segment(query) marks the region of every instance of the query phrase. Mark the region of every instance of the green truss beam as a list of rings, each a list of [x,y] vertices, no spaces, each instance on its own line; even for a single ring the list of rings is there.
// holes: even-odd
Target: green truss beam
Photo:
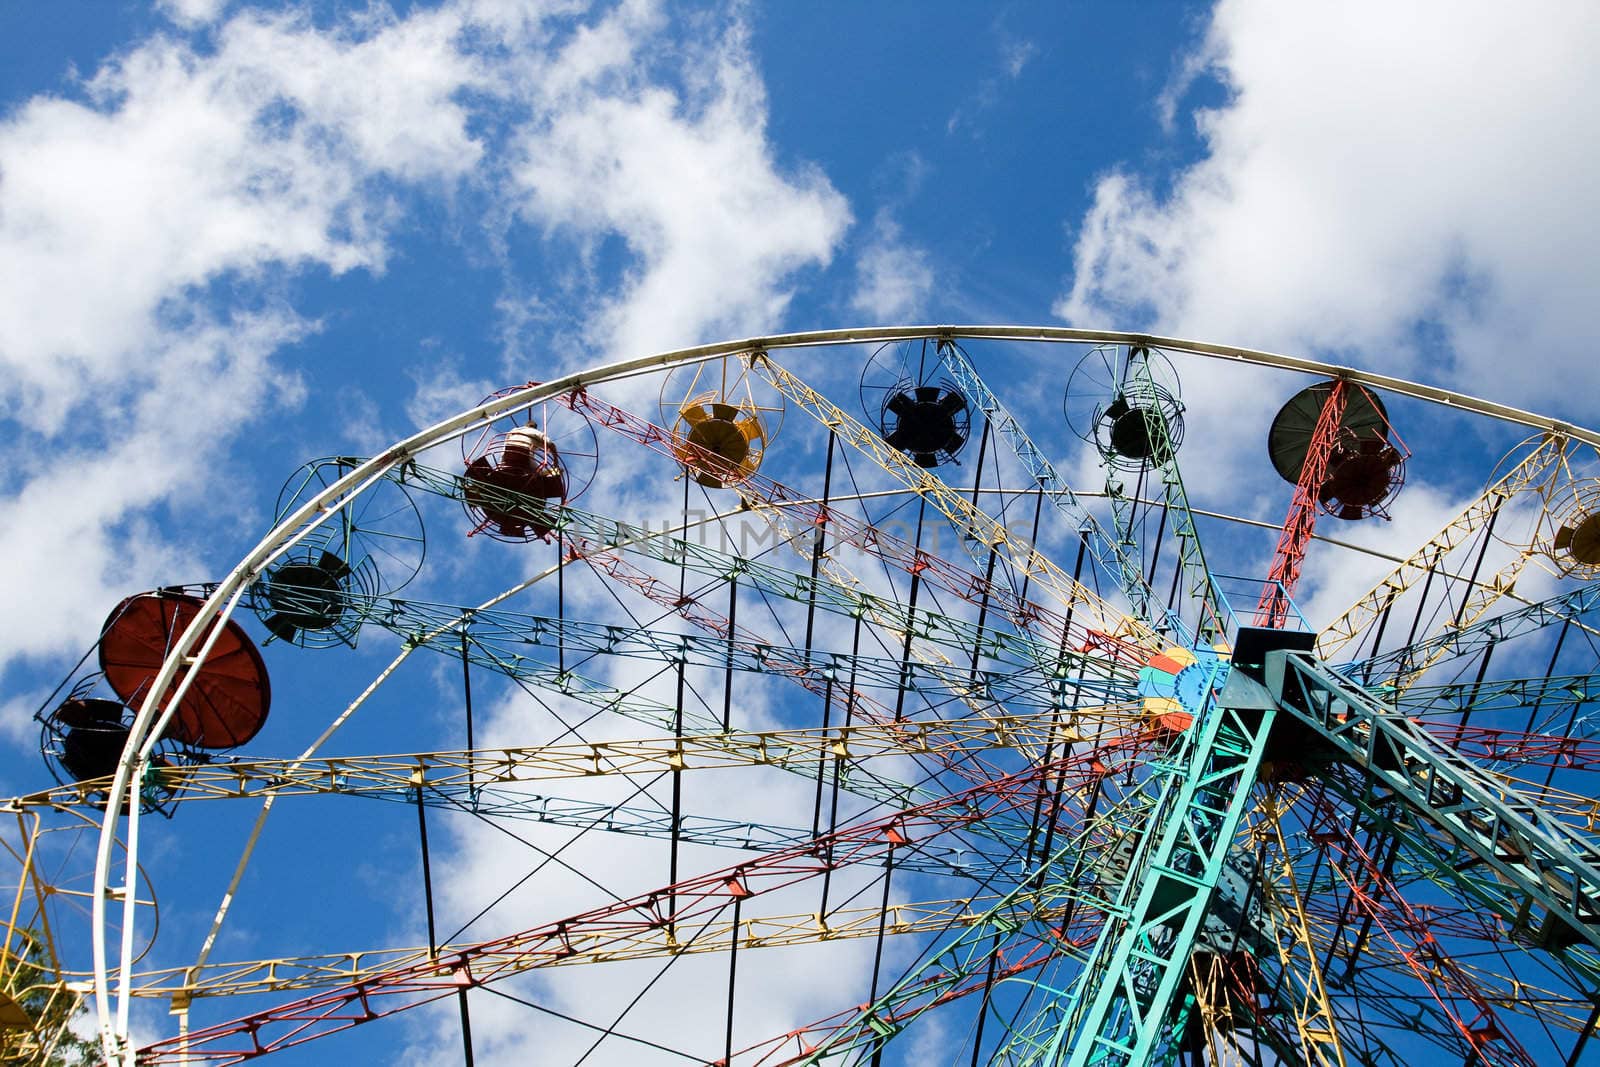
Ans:
[[[1267,655],[1264,671],[1265,688],[1284,711],[1310,726],[1339,756],[1359,767],[1373,784],[1398,798],[1412,815],[1410,839],[1437,867],[1532,941],[1552,947],[1579,942],[1600,951],[1600,844],[1520,794],[1514,786],[1489,773],[1391,707],[1377,702],[1366,692],[1309,655],[1274,650]]]

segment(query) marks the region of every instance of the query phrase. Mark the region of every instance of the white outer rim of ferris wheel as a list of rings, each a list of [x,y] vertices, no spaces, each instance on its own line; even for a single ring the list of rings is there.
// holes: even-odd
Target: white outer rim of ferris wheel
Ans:
[[[1135,344],[1233,362],[1336,378],[1567,437],[1600,448],[1600,432],[1461,393],[1331,363],[1251,349],[1141,333],[1042,326],[929,325],[837,329],[772,335],[672,350],[583,370],[493,399],[400,440],[340,478],[281,521],[240,561],[207,599],[167,655],[135,717],[109,793],[97,848],[92,901],[92,951],[96,1018],[107,1060],[134,1067],[135,1050],[128,1044],[129,1014],[132,998],[132,949],[136,893],[124,892],[116,1006],[113,1014],[108,982],[106,904],[113,894],[110,872],[121,805],[114,798],[127,796],[126,871],[136,873],[139,802],[131,786],[197,672],[191,672],[176,690],[165,714],[157,710],[184,661],[202,662],[224,627],[217,625],[197,650],[198,635],[215,620],[225,625],[247,587],[271,564],[349,501],[421,451],[538,402],[580,388],[651,370],[746,352],[931,338],[1089,344]],[[123,886],[135,884],[129,872]]]

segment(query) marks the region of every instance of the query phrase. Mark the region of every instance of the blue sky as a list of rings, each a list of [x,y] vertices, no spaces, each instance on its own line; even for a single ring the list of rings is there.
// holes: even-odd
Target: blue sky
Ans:
[[[1318,13],[1257,0],[1198,3],[692,5],[481,0],[415,5],[75,2],[0,7],[0,584],[15,607],[0,623],[1,790],[44,785],[30,714],[128,591],[218,577],[268,528],[279,485],[300,462],[330,454],[367,454],[502,387],[626,356],[744,335],[881,323],[1032,323],[1141,330],[1351,363],[1591,424],[1598,372],[1584,328],[1600,271],[1591,172],[1600,18],[1584,5],[1348,4]],[[405,819],[341,813],[342,835],[314,835],[315,812],[268,842],[237,954],[284,921],[272,879],[324,903],[315,920],[366,944],[417,936],[416,899],[388,900],[382,887],[415,874],[415,838]],[[1265,423],[1301,380],[1182,365],[1192,422],[1186,478],[1221,510],[1276,521],[1288,496],[1258,457]],[[1402,555],[1474,493],[1518,433],[1401,402],[1392,413],[1420,456],[1391,524],[1348,534]],[[289,753],[392,654],[376,642],[310,668],[297,650],[268,649],[285,734],[262,752]],[[426,594],[460,602],[535,565],[434,532]],[[365,751],[449,746],[457,726],[452,680],[440,666],[414,680],[439,706],[350,736]],[[184,812],[157,846],[169,881],[188,864],[231,869],[232,821]],[[1050,425],[1068,369],[1026,352],[996,354],[1021,412]],[[449,1017],[347,1039],[371,1057],[449,1062]],[[510,860],[483,836],[455,826],[446,900],[460,908]],[[1306,597],[1325,617],[1383,565],[1355,555],[1312,562]],[[819,1014],[825,969],[799,962],[794,995],[751,1021],[750,1039]],[[484,1063],[558,1039],[486,1002]],[[821,354],[807,373],[838,396],[852,396],[860,354]],[[191,899],[179,889],[163,922],[192,937],[211,915],[210,882]],[[515,694],[488,688],[492,735],[520,741]],[[1272,547],[1258,532],[1219,551],[1260,570]],[[795,430],[793,466],[817,469],[820,439]],[[581,983],[552,1000],[570,1008],[594,991]],[[625,871],[629,857],[600,850],[592,863]],[[678,490],[653,496],[609,498],[646,510]],[[154,1009],[136,1022],[153,1034],[167,1023]],[[615,470],[652,471],[636,456]]]

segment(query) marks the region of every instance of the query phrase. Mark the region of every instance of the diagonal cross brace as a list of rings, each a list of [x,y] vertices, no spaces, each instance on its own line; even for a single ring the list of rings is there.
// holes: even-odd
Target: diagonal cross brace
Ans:
[[[1177,461],[1177,443],[1172,437],[1173,430],[1159,404],[1150,403],[1142,411],[1146,433],[1152,444],[1152,458],[1161,460],[1155,469],[1160,481],[1164,506],[1173,519],[1172,530],[1179,554],[1177,570],[1183,581],[1182,603],[1195,605],[1197,612],[1192,628],[1192,639],[1197,644],[1210,644],[1220,639],[1226,627],[1219,612],[1218,597],[1204,554]],[[1132,371],[1131,384],[1153,394],[1158,388],[1151,371],[1149,360],[1151,351],[1147,346],[1135,345],[1130,347],[1129,364]],[[1110,493],[1112,483],[1108,476],[1107,488],[1115,511],[1119,512],[1118,539],[1131,539],[1131,531],[1122,524],[1118,500],[1127,500],[1118,493]],[[1168,614],[1181,632],[1186,631],[1180,619],[1169,609]]]
[[[1528,604],[1464,626],[1450,627],[1432,637],[1361,660],[1343,665],[1342,670],[1347,674],[1380,681],[1392,681],[1396,689],[1402,691],[1421,675],[1424,665],[1435,663],[1445,655],[1460,658],[1473,655],[1490,644],[1497,644],[1533,632],[1557,622],[1576,621],[1585,614],[1600,607],[1600,583],[1588,583],[1538,602]]]
[[[1192,735],[1157,768],[1159,796],[1145,823],[1146,832],[1122,880],[1122,890],[1066,1002],[1051,1005],[1018,1031],[995,1059],[1016,1064],[1139,1067],[1151,1062],[1171,1036],[1172,1010],[1199,933],[1247,805],[1276,712],[1270,700],[1229,707],[1215,695],[1220,669],[1206,688],[1208,696]]]
[[[1051,503],[1077,528],[1090,555],[1103,572],[1116,578],[1139,618],[1151,621],[1153,593],[1143,575],[1142,563],[1127,552],[1118,540],[1104,529],[1025,431],[978,374],[960,347],[951,342],[942,341],[937,345],[939,355],[958,387],[970,394]]]
[[[1262,676],[1267,690],[1282,710],[1309,725],[1339,753],[1403,802],[1425,826],[1434,846],[1453,854],[1450,873],[1516,927],[1528,931],[1537,918],[1543,937],[1584,942],[1600,950],[1600,846],[1403,715],[1306,654],[1279,651],[1267,653]],[[1462,873],[1461,863],[1480,867],[1471,877]],[[1563,922],[1570,933],[1550,926],[1556,920]]]

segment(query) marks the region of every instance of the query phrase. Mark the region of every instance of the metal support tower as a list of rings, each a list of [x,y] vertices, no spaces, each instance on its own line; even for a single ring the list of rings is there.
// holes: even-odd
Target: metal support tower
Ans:
[[[1276,711],[1271,702],[1254,702],[1249,706],[1228,706],[1218,699],[1218,686],[1226,671],[1219,661],[1213,669],[1194,737],[1185,736],[1169,760],[1158,766],[1160,796],[1145,825],[1150,828],[1137,848],[1090,957],[1068,996],[1017,1032],[997,1058],[1001,1062],[1034,1065],[1148,1065],[1171,1033],[1169,1019],[1202,923],[1245,810]]]
[[[1266,689],[1282,709],[1308,725],[1339,755],[1403,803],[1413,818],[1398,829],[1439,872],[1530,939],[1546,945],[1583,942],[1600,951],[1600,846],[1525,796],[1511,783],[1486,771],[1404,715],[1381,702],[1306,653],[1268,652],[1264,674]]]

